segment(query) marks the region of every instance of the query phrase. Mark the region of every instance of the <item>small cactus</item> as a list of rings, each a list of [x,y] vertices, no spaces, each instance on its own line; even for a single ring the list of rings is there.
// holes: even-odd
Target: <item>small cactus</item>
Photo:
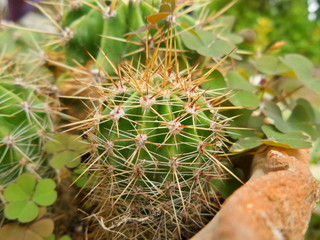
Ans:
[[[38,42],[43,48],[43,61],[54,71],[61,99],[71,112],[73,122],[64,126],[79,133],[91,143],[90,152],[79,167],[77,179],[87,179],[88,183],[81,183],[85,191],[89,191],[86,204],[90,206],[90,218],[93,222],[92,231],[93,239],[123,239],[124,237],[136,239],[178,239],[191,236],[208,222],[209,218],[218,210],[222,189],[222,179],[232,176],[237,178],[230,166],[227,155],[230,144],[228,136],[229,124],[232,118],[224,116],[222,112],[230,107],[225,104],[230,94],[224,89],[214,87],[214,71],[224,61],[219,58],[229,54],[234,47],[233,43],[219,38],[214,31],[205,31],[194,18],[184,14],[193,11],[205,18],[201,4],[195,4],[194,7],[182,4],[179,9],[186,9],[178,20],[172,15],[175,1],[163,1],[159,9],[154,8],[160,1],[112,1],[107,4],[103,1],[67,1],[62,4],[53,4],[48,10],[45,4],[37,7],[45,13],[56,27],[56,31],[46,35]],[[197,38],[199,48],[203,47],[202,51],[213,44],[215,48],[210,50],[218,64],[205,73],[194,66],[203,64],[207,60],[195,52],[180,54],[194,48],[189,44],[193,37]],[[56,15],[50,15],[51,8],[59,10]],[[215,37],[213,42],[208,42],[208,35]],[[222,47],[218,51],[211,51],[216,49],[215,43]],[[48,129],[46,123],[42,129]],[[217,27],[224,26],[222,22]],[[222,29],[219,34],[224,35]],[[77,165],[81,158],[77,158]],[[199,28],[193,29],[199,24]]]
[[[226,173],[231,173],[224,159],[228,147],[227,130],[230,119],[222,115],[221,110],[229,107],[221,107],[226,95],[219,90],[209,89],[201,89],[201,83],[208,81],[209,71],[206,75],[194,78],[191,71],[180,71],[176,61],[164,64],[162,59],[155,54],[153,60],[146,66],[140,65],[136,68],[129,64],[122,65],[117,79],[102,83],[106,93],[100,96],[103,103],[96,110],[93,118],[70,124],[83,126],[85,122],[86,135],[94,147],[86,171],[95,177],[95,183],[90,192],[89,200],[93,202],[95,209],[92,216],[97,219],[100,226],[95,232],[107,239],[135,238],[142,239],[160,239],[164,237],[177,239],[181,236],[189,237],[206,223],[206,216],[214,213],[218,203],[219,191],[213,182],[226,177]]]

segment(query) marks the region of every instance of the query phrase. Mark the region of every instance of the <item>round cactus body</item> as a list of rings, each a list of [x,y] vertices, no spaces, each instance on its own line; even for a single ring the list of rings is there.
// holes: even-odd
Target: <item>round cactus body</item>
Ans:
[[[228,169],[221,160],[227,148],[226,129],[229,119],[220,114],[220,105],[224,100],[225,95],[218,90],[201,89],[200,84],[207,80],[206,76],[195,79],[190,72],[178,72],[173,65],[164,65],[159,58],[144,67],[133,68],[129,63],[122,66],[117,80],[111,80],[102,84],[105,93],[101,97],[101,105],[97,105],[94,117],[77,123],[91,127],[86,133],[93,146],[92,158],[87,162],[87,171],[96,179],[89,196],[96,207],[93,217],[97,219],[100,226],[96,230],[96,234],[105,239],[123,239],[124,234],[127,238],[147,239],[160,239],[164,237],[177,239],[181,236],[189,236],[204,225],[207,221],[206,216],[212,214],[216,209],[218,194],[213,183],[214,179],[222,179]]]

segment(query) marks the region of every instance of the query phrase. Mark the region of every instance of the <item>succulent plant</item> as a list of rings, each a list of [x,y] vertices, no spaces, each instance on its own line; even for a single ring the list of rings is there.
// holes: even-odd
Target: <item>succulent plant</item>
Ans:
[[[208,80],[209,72],[205,75],[195,79],[191,78],[190,73],[185,71],[177,71],[178,66],[174,60],[168,65],[162,63],[162,59],[155,55],[153,60],[146,66],[141,65],[137,69],[130,65],[125,65],[120,68],[120,74],[118,79],[105,83],[106,93],[100,97],[105,100],[96,110],[93,118],[71,124],[80,126],[84,123],[89,131],[85,131],[90,143],[95,147],[87,164],[87,172],[95,177],[95,184],[91,191],[90,198],[97,207],[94,215],[105,229],[105,233],[98,231],[106,237],[117,239],[125,236],[133,238],[158,238],[165,235],[176,238],[180,235],[192,234],[189,230],[199,228],[204,222],[205,215],[214,213],[219,191],[213,183],[215,179],[225,178],[227,173],[233,174],[228,168],[225,154],[229,145],[226,136],[230,119],[222,115],[221,111],[229,108],[220,106],[225,100],[226,95],[215,89],[199,89],[200,84]]]
[[[3,185],[13,180],[23,172],[28,171],[36,174],[37,170],[42,171],[41,166],[44,162],[43,144],[53,130],[53,119],[52,115],[54,106],[54,99],[47,92],[51,85],[52,75],[46,68],[38,67],[38,63],[33,63],[25,64],[26,58],[22,55],[17,56],[15,52],[6,52],[4,51],[0,57],[1,66],[0,71],[0,120],[1,124],[0,137],[0,185]]]

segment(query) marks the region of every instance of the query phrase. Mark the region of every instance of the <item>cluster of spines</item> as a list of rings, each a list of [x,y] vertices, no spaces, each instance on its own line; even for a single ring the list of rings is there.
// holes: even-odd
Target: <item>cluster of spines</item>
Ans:
[[[53,126],[52,109],[54,100],[47,94],[48,86],[51,86],[51,75],[45,67],[25,62],[28,56],[31,63],[32,61],[26,50],[22,53],[8,52],[5,45],[0,57],[0,120],[1,124],[0,131],[0,185],[3,186],[11,182],[23,172],[29,172],[38,177],[40,172],[45,170],[41,169],[45,161],[43,147],[44,142],[49,138],[49,134],[53,131]]]

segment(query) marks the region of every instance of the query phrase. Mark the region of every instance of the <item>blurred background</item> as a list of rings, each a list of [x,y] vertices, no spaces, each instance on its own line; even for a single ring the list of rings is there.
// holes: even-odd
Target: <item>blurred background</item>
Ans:
[[[283,41],[284,45],[280,48],[283,53],[289,53],[293,52],[303,54],[317,64],[320,65],[320,0],[265,0],[253,1],[239,0],[236,4],[225,13],[236,16],[236,30],[241,31],[249,38],[254,36],[250,36],[250,31],[243,31],[251,29],[255,31],[256,35],[255,50],[265,50],[269,47],[277,42]],[[216,9],[220,9],[226,5],[226,1],[217,0],[212,2],[211,8]]]

